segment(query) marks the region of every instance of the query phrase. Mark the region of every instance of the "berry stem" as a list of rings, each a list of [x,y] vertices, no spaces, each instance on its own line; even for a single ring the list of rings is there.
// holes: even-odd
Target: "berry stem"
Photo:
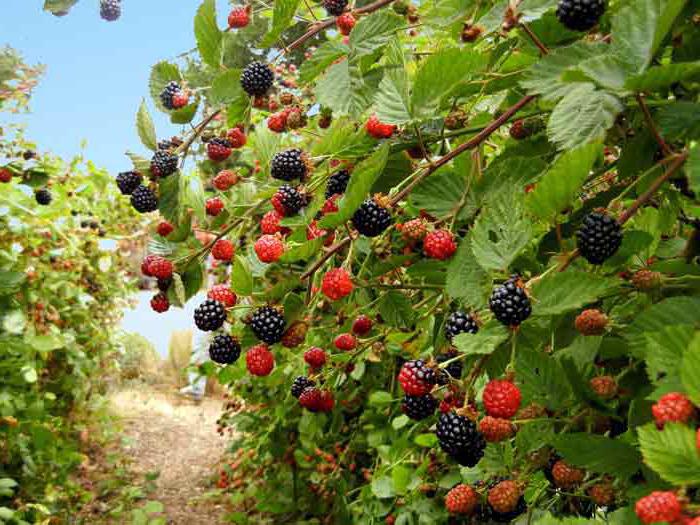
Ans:
[[[221,110],[217,110],[204,119],[199,125],[195,126],[194,132],[192,134],[176,151],[176,154],[182,152],[183,154],[181,166],[183,165],[186,158],[189,152],[190,147],[194,142],[203,132],[210,123],[220,114]]]
[[[536,35],[525,22],[521,22],[520,25],[523,30],[533,42],[540,51],[542,55],[549,55],[549,49],[545,45]]]
[[[648,128],[661,148],[665,156],[670,156],[674,153],[672,150],[660,134],[654,122],[649,109],[642,95],[638,93],[635,97],[643,113]]]

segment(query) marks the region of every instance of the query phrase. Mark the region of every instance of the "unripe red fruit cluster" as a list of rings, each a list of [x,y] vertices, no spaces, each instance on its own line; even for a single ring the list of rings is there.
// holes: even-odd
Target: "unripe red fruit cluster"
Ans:
[[[377,117],[376,115],[372,115],[366,123],[365,128],[368,134],[373,137],[379,139],[389,138],[393,135],[396,130],[396,126],[394,125],[382,123]]]
[[[260,344],[249,349],[246,354],[246,366],[250,374],[257,376],[266,376],[270,374],[274,367],[275,361],[274,356],[265,344]]]
[[[263,235],[255,242],[254,249],[261,262],[270,263],[277,261],[281,257],[284,252],[284,244],[278,235]]]
[[[173,273],[173,266],[172,262],[160,256],[154,255],[149,255],[144,260],[142,264],[142,273],[147,276],[151,277],[155,277],[159,279],[168,279],[172,277]]]
[[[641,522],[647,525],[663,522],[673,523],[680,519],[682,511],[682,506],[675,493],[668,491],[655,491],[637,501],[635,505],[635,511]]]
[[[483,404],[488,415],[499,418],[511,418],[516,414],[521,402],[521,394],[519,388],[511,382],[506,380],[492,380],[486,386],[483,393]]]
[[[372,329],[373,324],[372,320],[368,317],[364,315],[359,315],[353,323],[352,328],[353,333],[359,336],[363,336],[369,333]]]
[[[435,230],[435,231],[428,233],[423,240],[424,252],[428,257],[440,260],[445,260],[449,258],[455,253],[457,246],[454,240],[452,233],[446,230]]]
[[[225,307],[229,308],[235,306],[237,301],[237,297],[235,293],[227,286],[223,284],[213,286],[207,293],[207,298],[215,300],[221,302]]]
[[[354,335],[347,333],[342,333],[335,338],[334,343],[335,347],[340,350],[348,351],[354,349],[357,345],[357,341]]]
[[[445,505],[448,512],[454,514],[468,515],[472,514],[478,505],[479,497],[475,490],[470,486],[463,484],[459,484],[451,489],[447,494],[445,498]]]
[[[211,216],[218,216],[224,208],[224,202],[218,197],[214,197],[206,200],[205,205],[206,213]]]
[[[231,241],[226,239],[218,239],[212,248],[212,255],[216,260],[228,262],[232,259],[235,251],[235,247]]]
[[[353,285],[350,274],[344,268],[335,268],[328,271],[324,276],[322,282],[322,291],[326,297],[332,300],[338,300],[343,298],[350,294],[353,289]]]
[[[163,221],[158,224],[156,232],[163,237],[167,237],[168,235],[174,231],[174,229],[173,225],[166,221]]]
[[[689,421],[695,414],[695,410],[693,404],[684,394],[676,392],[672,392],[662,396],[657,403],[652,406],[652,413],[658,428],[662,428],[665,424],[670,422],[685,423]]]

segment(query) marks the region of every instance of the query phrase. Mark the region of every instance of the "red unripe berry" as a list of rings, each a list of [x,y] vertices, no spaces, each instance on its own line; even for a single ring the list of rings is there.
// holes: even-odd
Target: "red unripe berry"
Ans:
[[[163,237],[167,237],[168,235],[174,231],[174,229],[173,225],[166,221],[163,221],[158,224],[156,232]]]
[[[675,493],[668,491],[655,491],[637,501],[635,505],[635,511],[641,522],[647,525],[663,522],[672,523],[680,519],[682,511],[682,506]]]
[[[266,213],[263,217],[261,221],[261,230],[263,234],[272,235],[278,233],[282,231],[280,224],[280,222],[283,217],[278,211],[273,210]]]
[[[314,369],[318,369],[324,366],[327,361],[327,355],[323,349],[316,347],[312,347],[304,353],[304,359],[306,363]]]
[[[503,441],[512,437],[514,432],[513,424],[508,419],[497,418],[487,415],[479,422],[479,431],[483,434],[485,441],[493,443]]]
[[[150,266],[153,261],[157,260],[160,256],[154,254],[150,254],[145,257],[142,262],[141,267],[142,274],[149,277],[153,277],[153,274],[151,273]]]
[[[334,194],[325,201],[323,207],[322,205],[321,213],[325,215],[337,212],[339,209],[337,202],[342,195]]]
[[[575,327],[579,333],[585,336],[596,336],[603,335],[608,324],[608,318],[602,311],[595,309],[587,309],[580,313],[575,320]]]
[[[225,307],[229,308],[235,306],[237,299],[236,295],[228,286],[223,284],[213,286],[208,292],[206,296],[210,299],[216,300],[222,303]]]
[[[319,228],[318,223],[315,219],[309,225],[307,228],[307,240],[312,240],[318,238],[325,237],[324,246],[330,246],[334,242],[335,238],[335,233],[331,231],[330,236],[328,230]]]
[[[378,139],[389,138],[393,135],[396,130],[396,125],[387,124],[380,122],[376,115],[372,115],[368,120],[365,126],[366,130],[370,136]]]
[[[373,322],[368,316],[364,315],[360,315],[354,320],[352,327],[352,332],[359,336],[363,336],[369,333],[373,326]]]
[[[151,307],[155,312],[160,313],[166,312],[169,309],[170,305],[169,301],[167,297],[164,293],[158,293],[151,299],[150,303]]]
[[[340,33],[346,36],[350,34],[352,30],[355,25],[356,21],[354,17],[350,12],[346,12],[336,18],[336,24]]]
[[[436,230],[427,234],[424,239],[424,252],[429,257],[441,260],[445,260],[449,258],[455,253],[457,246],[454,240],[452,233],[446,230]]]
[[[570,489],[579,485],[583,480],[585,476],[585,472],[581,469],[575,468],[562,460],[558,460],[552,467],[552,477],[556,486],[565,489]]]
[[[591,388],[597,395],[603,399],[612,399],[618,394],[618,386],[614,378],[606,375],[607,376],[601,376],[595,377],[590,380],[590,384]]]
[[[501,514],[507,514],[515,509],[521,496],[521,491],[517,483],[512,480],[506,480],[499,483],[489,490],[487,498],[488,502],[492,509]]]
[[[250,374],[257,376],[266,376],[270,374],[274,367],[275,361],[274,356],[265,344],[259,344],[249,349],[246,354],[246,365]]]
[[[404,363],[399,373],[398,380],[404,392],[409,395],[414,396],[421,396],[429,393],[432,389],[436,380],[434,370],[430,368],[421,360],[413,360]]]
[[[346,351],[353,350],[357,345],[357,341],[354,335],[347,333],[343,333],[335,337],[334,344],[337,349]]]
[[[180,109],[186,106],[189,102],[189,94],[186,90],[181,90],[172,97],[172,106],[176,109]]]
[[[267,120],[267,125],[270,130],[277,133],[281,133],[286,130],[287,124],[288,113],[285,109],[283,111],[270,115]]]
[[[225,239],[218,239],[215,243],[212,248],[212,255],[216,260],[223,261],[230,261],[233,257],[235,250],[233,243],[229,240]]]
[[[388,525],[394,525],[396,520],[396,518],[392,515],[390,514],[386,516],[385,520],[385,524]]]
[[[250,20],[249,13],[251,9],[248,6],[244,7],[239,7],[233,8],[230,12],[228,16],[228,24],[230,28],[244,28],[249,24]]]
[[[322,399],[321,390],[315,387],[308,387],[303,391],[299,397],[299,404],[304,408],[312,412],[316,412],[320,410],[323,401]]]
[[[224,208],[224,203],[218,196],[213,198],[207,199],[205,203],[206,213],[211,216],[215,216],[219,215]]]
[[[148,266],[148,271],[150,275],[159,279],[169,279],[173,274],[173,266],[172,262],[164,258],[159,256],[155,256],[150,262]]]
[[[483,404],[488,415],[500,418],[511,418],[516,414],[521,402],[521,393],[518,387],[510,381],[504,380],[492,380],[486,386],[483,393]]]
[[[322,291],[330,300],[338,300],[343,298],[350,294],[353,289],[353,285],[350,274],[344,268],[335,268],[330,270],[323,276],[322,285]]]
[[[233,186],[237,184],[239,180],[238,174],[231,170],[222,170],[216,175],[212,181],[215,188],[220,191],[227,191]]]
[[[326,413],[331,412],[335,405],[334,397],[331,391],[327,390],[322,390],[320,397],[320,401],[318,405],[318,411]]]
[[[207,154],[209,159],[213,162],[221,162],[225,160],[230,156],[232,152],[232,148],[230,147],[230,143],[226,144],[225,141],[215,140],[211,140],[207,145]]]
[[[284,252],[284,244],[278,235],[263,235],[255,242],[254,249],[260,261],[266,263],[271,263],[277,261],[281,257]]]
[[[12,181],[13,176],[12,172],[6,168],[0,168],[0,182],[4,183],[8,183]]]
[[[247,138],[244,131],[241,128],[237,127],[228,130],[227,134],[227,138],[231,144],[234,149],[238,149],[244,147],[247,141]]]
[[[671,392],[661,397],[657,403],[652,406],[652,413],[658,427],[663,428],[664,424],[670,422],[686,423],[692,418],[695,412],[693,404],[690,401],[684,394],[676,392]]]
[[[475,490],[470,486],[463,484],[459,484],[451,489],[447,494],[445,498],[445,504],[447,511],[451,514],[471,515],[477,507],[479,501],[479,497]]]

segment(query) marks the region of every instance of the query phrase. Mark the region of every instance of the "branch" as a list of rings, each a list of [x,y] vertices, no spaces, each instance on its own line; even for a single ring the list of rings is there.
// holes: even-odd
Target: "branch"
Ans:
[[[523,30],[530,38],[536,46],[540,51],[542,55],[548,55],[549,51],[542,41],[537,37],[527,24],[521,22],[520,25]]]
[[[644,115],[647,126],[662,150],[665,156],[669,156],[673,154],[673,152],[658,131],[656,127],[649,109],[641,94],[637,94],[635,97]]]
[[[311,266],[307,271],[302,274],[301,279],[303,280],[307,278],[318,270],[332,255],[340,250],[350,243],[351,240],[350,237],[345,237],[345,238],[331,246],[318,261]]]
[[[178,152],[182,151],[183,155],[183,163],[188,154],[190,148],[194,142],[203,132],[206,128],[221,112],[221,110],[217,110],[203,120],[200,124],[196,126],[192,135],[178,148]]]

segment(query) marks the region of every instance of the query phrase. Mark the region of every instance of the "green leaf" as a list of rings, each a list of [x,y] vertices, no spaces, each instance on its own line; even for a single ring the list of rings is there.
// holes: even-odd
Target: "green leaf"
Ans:
[[[393,481],[390,477],[385,476],[379,477],[373,479],[371,483],[371,491],[376,497],[381,499],[394,497],[396,493],[394,489]]]
[[[632,475],[639,469],[640,457],[636,449],[631,445],[619,439],[611,439],[606,437],[584,433],[575,433],[571,434],[562,434],[553,440],[552,444],[566,461],[574,465],[596,473],[605,473],[628,477]]]
[[[30,365],[26,365],[21,368],[20,372],[25,382],[32,384],[32,383],[36,383],[38,379],[38,375],[36,369]]]
[[[173,286],[174,294],[177,300],[177,305],[184,306],[187,300],[185,288],[181,276],[177,273],[173,273]]]
[[[700,144],[695,143],[691,145],[688,159],[686,162],[686,171],[689,181],[690,188],[695,194],[700,194]]]
[[[700,405],[700,334],[696,333],[694,338],[684,353],[681,368],[681,379],[686,392],[695,405]]]
[[[62,348],[66,345],[65,340],[60,336],[53,334],[49,334],[45,335],[36,335],[27,337],[26,342],[36,350],[40,352],[48,352]]]
[[[389,157],[389,144],[384,144],[371,156],[357,165],[350,180],[344,196],[338,202],[339,211],[325,216],[319,223],[319,228],[333,228],[338,226],[349,220],[360,205],[368,196],[368,193],[379,175],[383,170]]]
[[[301,0],[275,0],[274,5],[272,26],[270,30],[259,45],[262,48],[269,47],[276,43],[281,34],[287,29],[292,21],[299,4]]]
[[[518,194],[505,192],[497,197],[491,202],[485,204],[471,231],[471,244],[474,255],[480,266],[486,270],[506,270],[528,244],[533,236],[531,222],[524,217],[522,197]]]
[[[442,27],[449,26],[470,16],[474,8],[475,0],[437,0],[426,13],[425,20],[420,20],[428,25]]]
[[[376,76],[372,82],[367,82],[373,78],[369,76],[364,77],[356,71],[357,67],[351,66],[348,60],[344,60],[334,64],[327,70],[326,74],[317,81],[315,93],[318,101],[321,105],[333,109],[334,115],[343,115],[348,114],[355,115],[361,113],[370,106],[373,96],[376,92],[381,76]]]
[[[324,71],[334,62],[339,58],[347,54],[349,50],[347,46],[336,41],[327,41],[318,47],[311,56],[302,63],[299,72],[300,81],[306,83],[310,83]]]
[[[187,124],[191,122],[194,118],[197,112],[199,104],[199,100],[197,98],[194,102],[184,107],[170,112],[170,119],[171,123],[176,124]]]
[[[669,326],[680,325],[697,325],[700,321],[700,298],[694,297],[673,297],[661,301],[647,308],[634,318],[634,320],[623,333],[632,348],[639,347],[646,347],[645,332],[653,332],[662,330]]]
[[[204,0],[198,10],[194,20],[194,31],[198,49],[203,62],[208,65],[217,69],[220,67],[222,56],[222,32],[218,29],[216,19],[216,4],[215,0]]]
[[[696,434],[694,430],[685,425],[673,423],[667,423],[662,430],[658,430],[652,423],[638,428],[638,437],[642,455],[646,464],[658,473],[660,477],[669,482],[680,485],[693,485],[700,484],[700,455],[697,450],[696,441]]]
[[[431,448],[437,446],[438,442],[437,436],[433,433],[426,433],[417,435],[414,439],[414,442],[418,445],[422,447]]]
[[[174,223],[178,223],[179,219],[181,199],[181,176],[179,171],[169,176],[160,179],[159,186],[159,210],[161,214],[165,219]]]
[[[252,274],[246,260],[239,255],[236,254],[231,272],[231,289],[237,294],[243,296],[250,296],[253,291],[253,279]]]
[[[319,238],[303,243],[290,243],[285,247],[285,251],[278,261],[281,263],[291,263],[304,260],[307,260],[320,252],[325,238]]]
[[[591,144],[567,151],[557,158],[550,169],[539,181],[534,191],[527,196],[526,203],[530,212],[542,219],[551,220],[571,204],[579,191],[581,186],[588,176],[596,160],[602,154],[602,144]]]
[[[163,112],[170,113],[168,109],[164,107],[160,99],[160,94],[168,83],[172,81],[182,82],[182,75],[177,65],[170,63],[166,61],[162,61],[153,66],[150,76],[149,83],[149,92],[156,107]]]
[[[411,114],[416,119],[424,119],[433,118],[440,107],[441,100],[446,96],[459,84],[467,81],[473,73],[482,68],[485,62],[485,55],[475,51],[469,52],[464,49],[454,48],[440,50],[423,62],[415,77],[411,101]]]
[[[615,91],[622,90],[627,78],[627,72],[616,56],[609,54],[604,54],[589,58],[581,62],[574,68],[563,75],[564,80],[572,79],[575,81],[581,80],[577,76],[582,73],[585,77],[601,87]]]
[[[405,494],[411,479],[412,469],[404,465],[398,464],[392,470],[392,481],[396,494]],[[408,417],[403,415],[393,421],[398,419],[405,418],[407,424],[409,420]]]
[[[490,354],[502,343],[508,339],[509,333],[505,327],[496,321],[492,321],[483,326],[476,334],[462,333],[457,335],[452,342],[460,353],[468,355],[486,355]]]
[[[700,61],[684,63],[666,64],[658,66],[653,66],[643,73],[635,76],[629,77],[625,83],[625,87],[631,90],[643,92],[664,90],[670,86],[678,82],[700,78]]]
[[[532,288],[531,294],[533,298],[533,314],[539,316],[555,315],[579,308],[585,305],[596,301],[605,295],[615,291],[620,285],[618,280],[604,277],[585,272],[573,271],[568,271],[561,273],[551,273],[536,282]]]
[[[411,304],[408,298],[402,293],[394,291],[390,291],[383,296],[378,305],[379,311],[384,321],[395,327],[408,328],[415,319],[415,315]]]
[[[388,10],[379,10],[359,20],[351,33],[349,42],[351,51],[350,60],[355,60],[362,56],[371,54],[385,46],[399,28],[405,25],[404,19],[393,13]]]
[[[212,82],[211,88],[209,92],[208,102],[213,106],[220,106],[229,104],[241,96],[243,96],[247,99],[249,98],[242,88],[240,81],[241,70],[233,69],[229,69],[219,74]]]
[[[392,64],[387,67],[378,88],[375,99],[374,107],[377,117],[383,122],[391,124],[402,124],[410,120],[408,85],[408,80],[402,55],[400,63]]]
[[[582,84],[575,84],[553,110],[549,120],[547,131],[549,138],[562,149],[571,149],[592,141],[603,139],[607,130],[613,125],[618,114],[622,111],[623,107],[618,98],[606,92],[597,90],[593,84],[584,83]]]
[[[151,161],[141,156],[135,154],[131,152],[127,151],[126,154],[131,160],[135,171],[145,174],[149,173]]]
[[[423,210],[434,216],[442,218],[456,211],[467,188],[469,173],[460,173],[453,169],[442,168],[419,184],[412,192],[409,198],[411,203],[415,208]],[[464,219],[464,210],[459,217]]]
[[[45,0],[44,3],[43,9],[57,15],[67,13],[79,0]]]
[[[700,139],[700,104],[686,101],[678,101],[674,103],[660,108],[656,111],[656,119],[658,123],[660,132],[665,138],[675,140],[686,139]]]
[[[203,265],[198,262],[192,262],[181,275],[181,279],[185,290],[185,302],[195,296],[201,289],[204,284],[204,279],[205,273]]]
[[[525,347],[516,349],[516,367],[519,383],[524,400],[523,404],[534,402],[540,403],[551,409],[555,410],[565,405],[572,396],[572,392],[564,371],[560,363],[553,357],[549,356],[542,351]]]
[[[404,414],[398,416],[392,420],[392,426],[395,430],[399,430],[404,427],[410,422],[410,418]]]
[[[153,121],[146,105],[145,100],[143,100],[137,113],[137,131],[142,144],[147,148],[154,151],[157,149],[157,139],[155,127]]]
[[[389,404],[393,403],[393,398],[391,394],[385,391],[374,391],[369,397],[368,403],[373,406],[377,406]]]
[[[269,165],[272,158],[279,148],[280,143],[280,139],[279,135],[271,131],[265,126],[257,126],[253,138],[253,144],[255,156],[260,162],[260,166],[263,173],[267,173],[269,169]]]
[[[632,354],[643,353],[647,364],[646,371],[651,381],[655,383],[659,381],[666,382],[679,382],[684,354],[693,338],[695,328],[691,325],[674,325],[665,327],[658,331],[645,333],[647,340],[646,353],[644,347],[632,349]]]
[[[531,20],[537,19],[547,12],[556,8],[559,0],[524,0],[519,7],[519,11],[526,17]]]
[[[17,292],[25,282],[27,276],[23,273],[10,271],[0,271],[0,296],[9,295]]]
[[[456,253],[450,262],[447,270],[446,291],[450,297],[467,301],[472,307],[479,308],[484,306],[490,290],[491,280],[487,272],[483,270],[474,257],[471,245],[471,240],[467,236],[459,245]]]

